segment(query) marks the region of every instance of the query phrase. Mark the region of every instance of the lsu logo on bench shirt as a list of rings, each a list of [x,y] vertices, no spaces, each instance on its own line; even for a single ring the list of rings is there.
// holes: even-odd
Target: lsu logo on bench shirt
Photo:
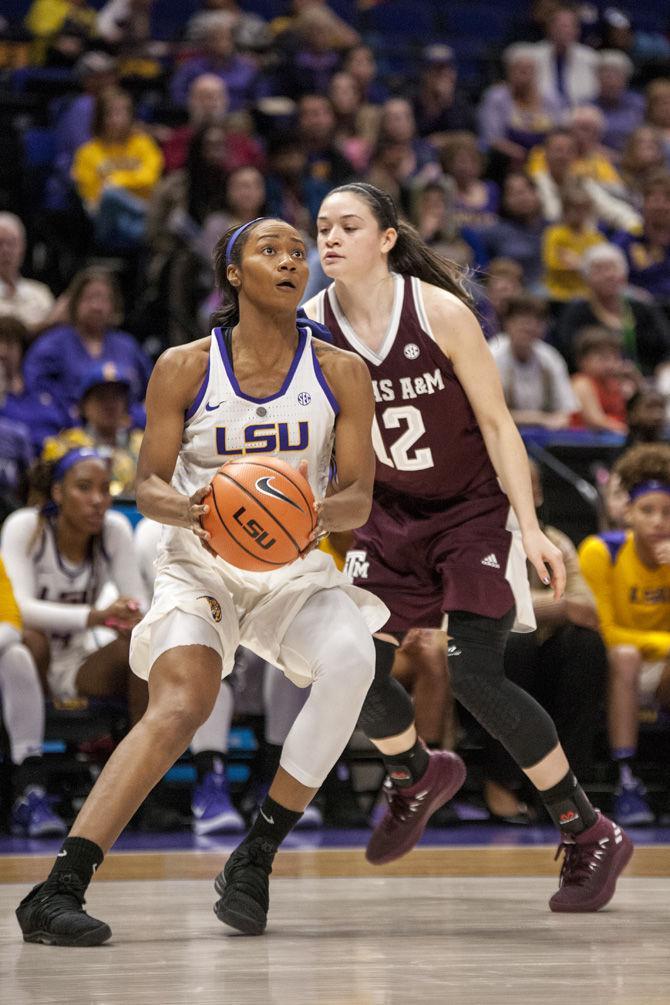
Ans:
[[[301,421],[292,423],[282,422],[258,423],[247,425],[241,432],[236,429],[229,429],[225,426],[217,426],[215,430],[217,454],[225,456],[243,456],[255,453],[295,452],[307,450],[309,442],[309,421]]]

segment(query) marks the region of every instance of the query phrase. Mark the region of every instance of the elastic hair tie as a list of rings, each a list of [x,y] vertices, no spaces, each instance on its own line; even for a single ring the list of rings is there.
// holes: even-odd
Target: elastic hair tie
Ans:
[[[634,501],[643,495],[655,492],[659,492],[670,495],[670,484],[657,480],[649,480],[635,485],[629,492],[629,500]]]
[[[259,217],[242,225],[235,230],[229,239],[227,243],[225,257],[227,265],[231,264],[231,256],[234,245],[238,238],[246,229],[267,218],[263,217]]]

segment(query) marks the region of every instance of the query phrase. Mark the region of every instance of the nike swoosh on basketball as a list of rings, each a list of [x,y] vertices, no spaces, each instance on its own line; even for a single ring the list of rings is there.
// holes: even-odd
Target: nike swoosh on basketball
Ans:
[[[64,857],[67,855],[67,851],[59,851],[61,852],[57,853],[57,857]]]
[[[263,811],[261,807],[259,811],[261,815],[269,824],[274,825],[274,820],[272,816],[268,817]]]
[[[225,401],[221,401],[213,406],[211,403],[206,403],[205,407],[207,411],[212,411],[218,409],[224,402]]]
[[[255,484],[256,489],[262,493],[278,499],[300,510],[301,507],[275,487],[270,484],[273,476],[266,476],[258,479]]]

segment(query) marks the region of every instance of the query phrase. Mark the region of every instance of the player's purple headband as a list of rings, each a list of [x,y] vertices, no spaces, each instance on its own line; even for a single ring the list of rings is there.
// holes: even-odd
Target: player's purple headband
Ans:
[[[629,493],[629,497],[631,502],[635,500],[643,495],[655,492],[665,493],[670,495],[670,484],[657,480],[649,480],[633,486]]]
[[[63,479],[68,470],[81,461],[91,459],[105,460],[100,452],[92,448],[86,447],[69,450],[55,465],[53,473],[53,481],[57,482]]]
[[[263,217],[259,217],[242,225],[235,230],[229,239],[227,243],[225,256],[227,265],[231,264],[231,256],[234,245],[238,238],[246,229],[267,218]]]

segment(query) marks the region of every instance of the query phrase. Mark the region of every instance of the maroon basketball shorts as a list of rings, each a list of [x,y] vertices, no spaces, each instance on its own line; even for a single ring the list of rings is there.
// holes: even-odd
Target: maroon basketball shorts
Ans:
[[[389,607],[391,616],[384,630],[401,633],[415,627],[441,627],[445,612],[462,610],[498,619],[511,610],[515,596],[506,575],[512,537],[506,526],[510,511],[509,501],[495,482],[487,482],[467,497],[446,501],[417,500],[384,490],[376,489],[371,515],[366,525],[355,533],[354,547],[347,554],[345,571],[355,584],[371,591]]]

